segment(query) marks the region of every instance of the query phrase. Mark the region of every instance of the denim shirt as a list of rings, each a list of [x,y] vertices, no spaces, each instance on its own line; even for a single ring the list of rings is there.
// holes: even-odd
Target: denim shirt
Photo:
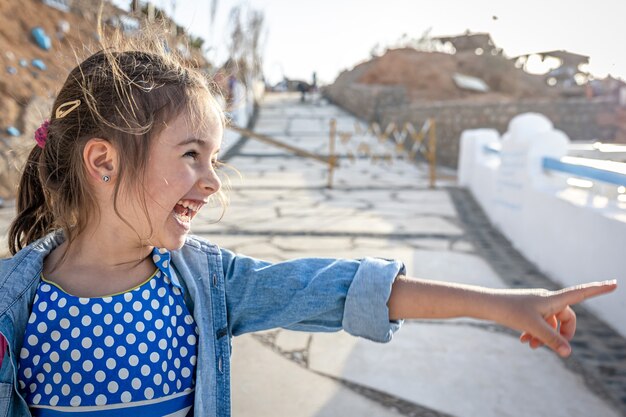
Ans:
[[[185,300],[199,328],[194,415],[230,417],[230,375],[231,337],[249,332],[279,327],[295,330],[328,332],[343,329],[351,334],[379,342],[388,342],[401,325],[401,321],[390,321],[387,304],[394,279],[405,270],[400,262],[369,258],[353,260],[306,258],[277,263],[271,263],[240,255],[218,247],[199,237],[189,236],[181,249],[172,252],[172,264],[180,284],[184,288]],[[0,333],[8,343],[8,354],[0,366],[0,417],[13,416],[22,417],[31,415],[25,402],[18,392],[16,376],[17,360],[36,290],[39,283],[44,257],[64,240],[62,232],[54,232],[28,246],[11,258],[0,261]]]

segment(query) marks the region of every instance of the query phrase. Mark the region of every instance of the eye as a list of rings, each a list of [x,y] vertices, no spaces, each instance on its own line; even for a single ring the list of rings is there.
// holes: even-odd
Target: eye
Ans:
[[[211,162],[213,169],[217,169],[221,167],[223,164],[222,162],[217,159],[213,159]]]
[[[199,157],[199,153],[198,152],[194,150],[191,150],[187,152],[182,156],[186,157],[190,157],[195,160]]]

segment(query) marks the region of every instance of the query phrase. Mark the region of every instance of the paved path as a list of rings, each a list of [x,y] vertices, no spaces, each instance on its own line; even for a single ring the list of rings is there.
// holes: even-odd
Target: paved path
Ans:
[[[518,342],[516,334],[498,326],[471,320],[431,321],[408,321],[390,344],[377,344],[341,333],[311,334],[277,330],[238,337],[233,340],[232,385],[234,417],[263,416],[296,416],[300,417],[389,416],[524,416],[603,417],[626,416],[626,342],[592,315],[579,310],[580,324],[572,357],[564,361],[545,349],[532,351]],[[224,142],[229,161],[241,174],[231,173],[231,204],[221,222],[215,223],[221,212],[217,208],[194,219],[194,233],[206,236],[220,245],[248,255],[276,261],[303,256],[359,257],[372,256],[400,258],[406,263],[409,275],[497,287],[520,286],[554,287],[552,283],[519,255],[498,232],[492,229],[470,196],[451,181],[442,181],[436,190],[429,190],[425,168],[402,162],[372,165],[369,159],[342,159],[342,167],[335,173],[335,189],[326,189],[326,168],[317,162],[298,158],[253,140],[237,144],[238,136],[228,133]],[[254,130],[322,154],[327,152],[329,118],[337,118],[340,129],[354,128],[354,118],[332,105],[301,104],[295,95],[268,95]],[[6,229],[14,211],[11,207],[0,209],[0,227]],[[337,145],[340,154],[354,153],[355,143],[341,144]],[[374,154],[387,152],[386,144],[372,143]]]
[[[380,345],[341,333],[311,334],[277,330],[235,338],[233,345],[233,416],[459,416],[624,416],[626,407],[625,340],[584,311],[579,341],[571,358],[564,361],[544,348],[534,352],[518,342],[518,335],[498,326],[471,320],[408,321],[390,344]],[[470,196],[451,181],[440,182],[437,190],[429,190],[425,168],[402,162],[373,165],[369,159],[342,159],[342,166],[335,174],[335,189],[326,189],[326,167],[316,162],[303,159],[250,139],[227,152],[229,163],[238,169],[242,178],[232,174],[231,205],[219,224],[197,223],[193,231],[203,234],[223,246],[248,255],[276,261],[303,256],[361,257],[372,256],[400,258],[406,263],[409,275],[498,287],[539,285],[550,288],[555,286],[511,248],[504,238],[489,226]],[[355,119],[332,105],[301,104],[294,95],[268,95],[254,130],[321,154],[328,153],[328,119],[336,117],[340,129],[353,129]],[[338,143],[340,154],[354,153],[355,143]],[[373,143],[376,152],[386,152],[386,144]],[[236,144],[236,136],[227,136],[226,147]]]

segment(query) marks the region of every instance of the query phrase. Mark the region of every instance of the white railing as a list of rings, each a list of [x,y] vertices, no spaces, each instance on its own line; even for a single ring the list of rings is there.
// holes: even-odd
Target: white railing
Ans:
[[[469,188],[494,225],[500,229],[520,252],[550,278],[562,285],[574,285],[591,280],[617,279],[621,284],[616,293],[601,299],[588,301],[587,306],[626,337],[626,321],[613,319],[626,316],[626,188],[626,163],[568,156],[571,143],[564,133],[555,129],[549,120],[538,114],[524,114],[512,119],[507,132],[501,138],[497,131],[490,129],[469,130],[462,133],[459,163],[459,183]]]

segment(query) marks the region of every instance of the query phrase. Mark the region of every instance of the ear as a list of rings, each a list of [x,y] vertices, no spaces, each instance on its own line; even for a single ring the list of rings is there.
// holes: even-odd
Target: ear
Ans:
[[[102,177],[107,176],[113,180],[116,173],[118,163],[117,152],[114,146],[108,140],[99,138],[91,138],[86,144],[83,150],[83,160],[89,178],[96,183],[103,183]]]

